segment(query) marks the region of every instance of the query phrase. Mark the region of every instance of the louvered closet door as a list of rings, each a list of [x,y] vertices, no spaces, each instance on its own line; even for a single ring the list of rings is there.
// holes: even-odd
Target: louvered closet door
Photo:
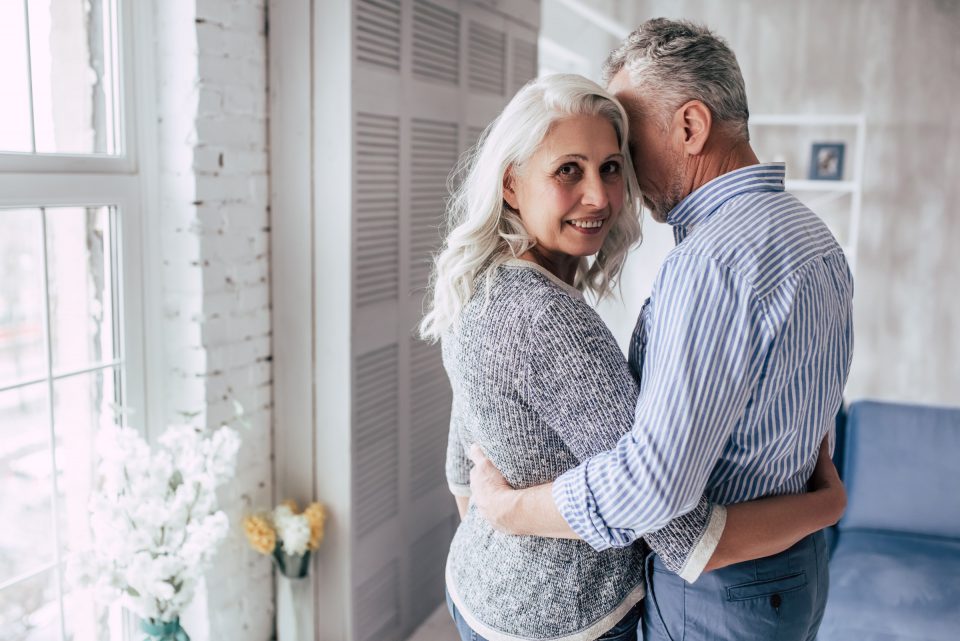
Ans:
[[[536,73],[535,30],[473,3],[454,0],[354,0],[352,113],[354,176],[353,192],[352,433],[353,624],[357,641],[403,639],[442,602],[446,554],[458,520],[455,503],[446,486],[444,466],[451,394],[438,347],[416,339],[434,254],[441,245],[449,175],[462,151],[472,144],[517,87]]]
[[[521,87],[537,75],[537,29],[531,22],[539,20],[539,3],[532,0],[518,0],[509,4],[509,8],[516,19],[487,11],[473,3],[465,3],[462,47],[465,53],[463,90],[461,97],[464,123],[462,149],[473,146],[489,123]]]
[[[396,301],[398,296],[400,251],[398,240],[399,231],[400,171],[400,121],[398,116],[361,112],[355,114],[355,155],[357,171],[354,214],[354,283],[355,305],[362,307],[381,302]]]
[[[448,197],[447,178],[451,170],[456,164],[459,152],[458,122],[449,120],[449,116],[438,114],[436,118],[412,118],[409,123],[410,141],[409,167],[410,171],[410,190],[409,213],[410,245],[409,259],[410,269],[409,293],[422,301],[432,266],[432,257],[440,247],[445,204]]]
[[[511,37],[512,51],[512,58],[510,62],[511,72],[511,94],[515,93],[529,81],[537,76],[538,63],[536,42],[528,38],[531,34],[520,33]]]

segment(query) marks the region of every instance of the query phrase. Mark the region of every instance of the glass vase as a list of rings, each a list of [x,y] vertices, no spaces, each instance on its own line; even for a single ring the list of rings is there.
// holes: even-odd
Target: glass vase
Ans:
[[[143,641],[190,641],[189,637],[180,624],[178,617],[173,620],[168,622],[164,622],[152,620],[141,620],[140,624],[141,630],[148,635]]]

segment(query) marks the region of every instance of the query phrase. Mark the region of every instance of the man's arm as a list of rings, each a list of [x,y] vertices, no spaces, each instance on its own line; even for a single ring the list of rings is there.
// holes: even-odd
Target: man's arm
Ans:
[[[578,463],[613,447],[633,427],[639,386],[609,330],[595,314],[584,310],[581,302],[564,296],[553,301],[534,317],[530,334],[540,339],[529,345],[525,377],[529,407],[558,435]],[[716,546],[724,526],[726,510],[701,496],[696,508],[673,519],[658,532],[648,534],[647,542],[670,569],[680,572],[687,580],[694,580],[700,573]],[[526,511],[539,516],[533,530],[545,530],[558,536],[575,535],[551,504],[538,499],[537,491],[517,496],[531,506]],[[540,497],[551,489],[541,487]],[[546,523],[553,523],[558,529],[550,529]]]
[[[552,484],[528,489],[514,496],[501,489],[486,496],[484,515],[492,520],[503,519],[507,530],[547,536],[560,536],[564,529],[557,520],[557,513],[574,532],[598,550],[630,544],[645,532],[656,530],[695,505],[705,488],[707,479],[735,425],[741,419],[762,366],[764,347],[761,311],[751,287],[729,270],[704,257],[677,255],[664,264],[656,287],[644,368],[644,384],[636,410],[634,426],[613,449],[596,456],[561,476]]]
[[[742,420],[760,374],[769,344],[762,308],[751,284],[728,268],[707,257],[676,254],[663,265],[652,296],[643,372],[643,383],[632,430],[613,448],[556,478],[552,494],[557,508],[573,530],[597,550],[628,545],[647,532],[658,530],[675,517],[693,508],[706,488],[707,480],[736,425]]]
[[[810,492],[800,495],[771,497],[729,506],[722,535],[702,571],[709,571],[740,562],[779,553],[787,549],[805,536],[836,523],[843,514],[846,504],[846,492],[830,456],[828,442],[825,438],[810,483]],[[471,475],[473,498],[481,511],[496,529],[507,533],[571,539],[579,538],[563,518],[551,497],[552,483],[514,491],[484,455],[480,447],[474,444],[469,451],[474,465]]]
[[[548,483],[520,490],[512,489],[499,471],[486,457],[479,445],[473,444],[469,452],[473,465],[470,475],[470,484],[473,489],[471,499],[495,529],[512,534],[541,536],[550,538],[579,539],[577,535],[569,526],[557,509],[551,495],[552,484]]]

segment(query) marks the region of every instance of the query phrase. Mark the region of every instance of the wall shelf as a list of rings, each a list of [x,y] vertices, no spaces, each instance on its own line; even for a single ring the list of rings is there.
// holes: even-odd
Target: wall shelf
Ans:
[[[865,116],[861,114],[851,114],[835,115],[823,114],[758,114],[749,116],[749,125],[790,126],[814,126],[818,125],[835,126],[865,126]]]
[[[852,193],[860,189],[860,184],[855,181],[808,180],[788,179],[785,183],[785,187],[787,191],[835,192]]]
[[[866,139],[866,117],[862,114],[755,114],[749,120],[752,141],[762,141],[766,128],[793,129],[795,133],[787,137],[789,149],[782,149],[772,157],[761,160],[770,160],[787,156],[788,151],[799,153],[799,157],[809,162],[811,134],[817,134],[817,129],[832,132],[822,138],[832,138],[837,129],[854,130],[852,136],[843,136],[844,140],[850,142],[852,148],[847,151],[849,166],[846,171],[851,179],[838,181],[828,180],[790,179],[785,180],[785,189],[796,194],[814,211],[820,214],[818,210],[849,196],[845,234],[840,238],[851,269],[855,273],[862,201],[864,154]],[[783,139],[783,133],[778,131],[779,139]],[[807,148],[798,149],[802,144]],[[805,172],[807,165],[802,165]],[[834,229],[835,235],[840,230]]]

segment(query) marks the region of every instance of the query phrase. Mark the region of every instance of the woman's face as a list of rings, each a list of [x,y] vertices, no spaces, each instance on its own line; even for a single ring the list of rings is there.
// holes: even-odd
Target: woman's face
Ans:
[[[510,173],[505,181],[504,198],[519,215],[527,232],[537,240],[537,252],[558,265],[570,259],[593,255],[598,252],[622,208],[625,190],[622,173],[624,161],[613,126],[602,116],[569,116],[555,122],[538,149],[518,173]]]

